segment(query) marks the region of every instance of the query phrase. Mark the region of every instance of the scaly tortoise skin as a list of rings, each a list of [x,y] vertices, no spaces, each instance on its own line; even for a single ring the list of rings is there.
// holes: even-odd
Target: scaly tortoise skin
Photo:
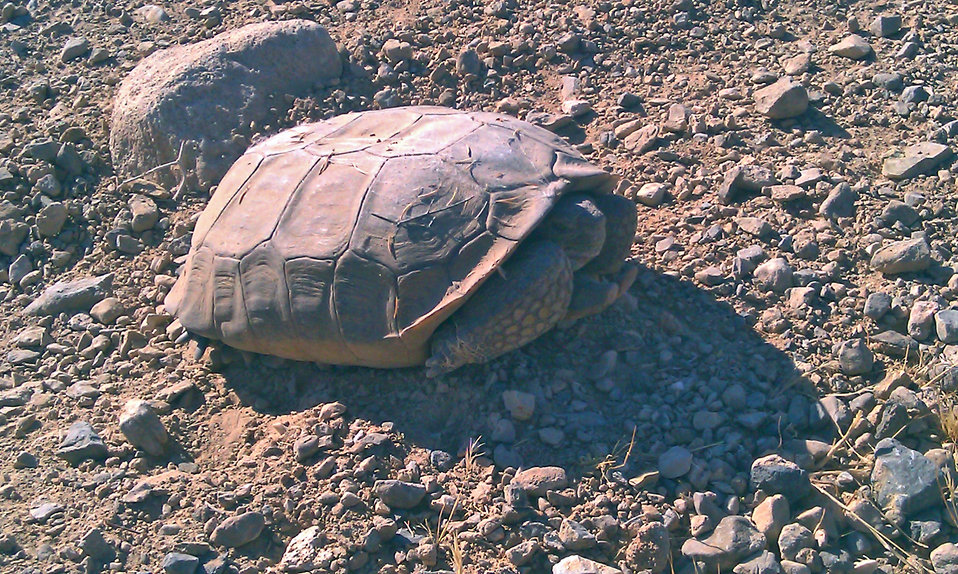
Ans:
[[[251,147],[228,171],[194,228],[191,252],[165,304],[189,332],[244,350],[298,360],[388,368],[427,364],[429,376],[453,370],[464,363],[483,362],[529,342],[559,322],[603,309],[629,287],[635,271],[623,266],[635,229],[635,204],[609,192],[615,180],[549,131],[507,116],[434,107],[407,107],[349,114],[292,128]]]

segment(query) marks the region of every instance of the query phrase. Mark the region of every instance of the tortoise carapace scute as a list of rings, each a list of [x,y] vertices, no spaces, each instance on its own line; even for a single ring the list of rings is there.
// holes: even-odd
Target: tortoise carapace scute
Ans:
[[[576,150],[549,131],[505,115],[420,106],[352,113],[286,130],[251,147],[229,170],[194,227],[191,251],[165,304],[189,332],[245,350],[299,360],[378,367],[422,365],[430,354],[430,339],[437,328],[460,308],[536,229],[560,198],[569,193],[609,194],[615,178],[584,159]]]

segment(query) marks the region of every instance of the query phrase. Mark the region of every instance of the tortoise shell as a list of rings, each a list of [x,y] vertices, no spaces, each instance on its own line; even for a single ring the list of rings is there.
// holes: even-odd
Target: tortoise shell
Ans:
[[[500,114],[460,111],[438,107],[406,107],[349,114],[292,128],[251,147],[228,171],[195,226],[190,254],[165,304],[188,331],[245,350],[299,360],[380,367],[401,367],[424,363],[433,331],[474,293],[548,213],[559,197],[571,191],[608,192],[614,181],[611,175],[587,162],[578,152],[552,133],[528,123]]]

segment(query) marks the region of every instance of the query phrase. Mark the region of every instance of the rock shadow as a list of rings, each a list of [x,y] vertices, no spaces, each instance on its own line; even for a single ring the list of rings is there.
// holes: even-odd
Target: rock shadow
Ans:
[[[271,415],[303,411],[334,400],[346,404],[349,416],[398,432],[414,445],[459,455],[470,440],[481,436],[485,452],[503,466],[559,465],[584,474],[609,461],[627,478],[658,467],[658,456],[675,445],[694,453],[696,464],[688,478],[693,484],[728,483],[757,457],[773,451],[794,451],[796,457],[807,456],[805,438],[832,439],[834,426],[819,404],[813,387],[785,352],[768,343],[735,308],[687,281],[642,268],[630,295],[605,312],[564,329],[556,329],[528,346],[486,365],[470,366],[442,379],[427,379],[422,369],[384,370],[349,367],[325,368],[255,356],[248,365],[239,360],[224,370],[226,384],[253,410]],[[520,407],[505,405],[504,393],[517,391]],[[527,418],[522,410],[531,406],[533,414]]]

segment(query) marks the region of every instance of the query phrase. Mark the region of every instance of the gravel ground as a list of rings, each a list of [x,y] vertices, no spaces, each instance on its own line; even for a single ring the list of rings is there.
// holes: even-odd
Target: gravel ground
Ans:
[[[613,573],[730,571],[740,574],[958,572],[958,500],[954,497],[958,374],[958,162],[958,12],[948,2],[882,2],[635,0],[550,2],[401,0],[166,2],[160,5],[32,0],[0,8],[0,540],[0,572],[328,572]],[[330,32],[343,72],[287,90],[282,82],[222,133],[237,150],[291,125],[352,111],[419,103],[508,113],[554,131],[621,180],[617,192],[637,201],[640,219],[632,252],[641,272],[631,291],[604,313],[551,332],[516,353],[431,380],[419,369],[385,371],[295,363],[213,347],[194,360],[195,343],[178,343],[183,328],[161,306],[188,248],[193,224],[211,195],[199,163],[129,177],[115,148],[120,86],[141,60],[245,25],[276,20],[313,20]],[[293,57],[273,46],[259,56],[269,70]],[[204,92],[175,92],[173,101],[189,110]],[[187,157],[157,142],[155,163]],[[207,130],[213,114],[184,124]]]

